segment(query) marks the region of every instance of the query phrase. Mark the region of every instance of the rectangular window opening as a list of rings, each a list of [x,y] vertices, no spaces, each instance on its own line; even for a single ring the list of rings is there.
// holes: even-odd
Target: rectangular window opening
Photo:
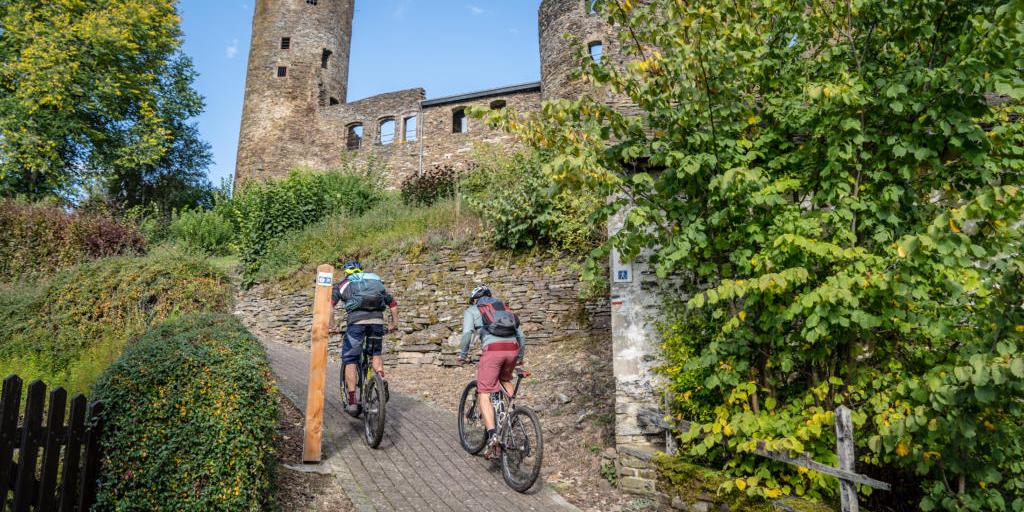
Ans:
[[[417,140],[417,116],[411,116],[405,118],[403,123],[404,125],[403,129],[405,141],[413,141]]]
[[[280,44],[280,48],[285,50],[290,49],[290,44],[291,42],[290,37],[283,37]]]
[[[326,69],[328,68],[329,61],[332,53],[329,49],[323,49],[321,59],[321,68]]]
[[[277,77],[286,77],[287,75],[287,67],[285,66],[279,66],[277,69]]]

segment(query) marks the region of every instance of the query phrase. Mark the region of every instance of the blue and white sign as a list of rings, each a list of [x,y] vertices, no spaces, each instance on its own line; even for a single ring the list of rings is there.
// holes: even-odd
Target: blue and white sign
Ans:
[[[319,272],[317,278],[317,286],[325,286],[330,287],[333,283],[333,273],[327,272]]]
[[[629,283],[633,281],[633,267],[632,263],[625,263],[621,261],[617,250],[612,250],[612,274],[613,282],[618,283]]]

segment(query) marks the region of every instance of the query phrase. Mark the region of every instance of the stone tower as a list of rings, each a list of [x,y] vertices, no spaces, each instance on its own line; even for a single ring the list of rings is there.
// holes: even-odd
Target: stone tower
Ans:
[[[593,89],[580,81],[571,79],[571,75],[581,67],[576,53],[582,49],[597,45],[604,58],[608,56],[613,40],[608,26],[603,18],[592,10],[593,0],[542,0],[538,14],[542,93],[543,100],[578,97],[582,94],[592,93]]]
[[[235,175],[235,184],[252,179],[264,179],[285,174],[290,168],[304,164],[309,146],[315,143],[310,135],[317,121],[317,114],[324,107],[345,102],[346,98],[354,0],[256,0]]]

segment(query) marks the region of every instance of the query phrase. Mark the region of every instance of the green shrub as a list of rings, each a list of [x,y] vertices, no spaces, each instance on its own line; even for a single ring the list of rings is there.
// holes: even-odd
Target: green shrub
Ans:
[[[258,341],[231,315],[193,314],[163,322],[129,345],[120,359],[106,371],[96,386],[96,398],[104,401],[107,426],[101,441],[107,458],[101,477],[97,508],[113,510],[266,510],[270,505],[271,474],[273,467],[273,438],[277,420],[275,390],[264,353]]]
[[[218,210],[192,210],[178,214],[169,227],[170,237],[181,244],[186,248],[217,256],[225,255],[231,252],[231,247],[235,237],[235,228],[230,219]]]
[[[547,247],[579,254],[589,252],[601,238],[604,224],[594,223],[590,217],[604,204],[604,199],[595,193],[561,191],[541,170],[541,155],[537,153],[506,155],[497,151],[485,151],[478,152],[476,166],[460,183],[461,193],[473,210],[486,222],[490,241],[499,248],[513,249]]]
[[[94,213],[70,213],[59,207],[40,203],[34,204],[11,200],[0,200],[0,233],[4,234],[0,240],[0,280],[7,280],[20,276],[42,272],[73,265],[84,260],[116,255],[142,253],[145,247],[144,239],[136,228],[121,223],[110,216]]]
[[[424,205],[428,206],[440,200],[451,198],[455,195],[459,176],[458,172],[452,165],[438,165],[419,174],[413,174],[403,181],[400,188],[402,200],[407,205]]]
[[[0,295],[0,374],[17,373],[27,380],[39,378],[54,386],[61,385],[73,392],[87,392],[101,372],[119,356],[127,340],[168,317],[196,311],[229,312],[232,300],[232,290],[227,278],[204,261],[175,250],[157,250],[144,257],[119,257],[102,259],[73,267],[36,281],[25,281],[4,286]]]
[[[285,277],[302,268],[312,268],[321,263],[339,263],[349,258],[364,258],[379,259],[395,252],[422,246],[450,246],[472,238],[479,231],[475,218],[465,216],[457,218],[454,201],[443,201],[428,207],[415,207],[402,204],[395,196],[390,197],[362,215],[356,216],[340,214],[329,217],[300,231],[293,232],[274,245],[260,260],[250,278],[255,282],[264,282]]]
[[[232,202],[232,209],[239,229],[238,236],[245,284],[252,284],[252,273],[259,268],[262,258],[274,244],[288,233],[302,228],[332,214],[358,215],[370,209],[382,199],[382,192],[379,180],[372,176],[350,172],[337,172],[319,173],[304,171],[295,171],[284,180],[266,183],[251,183],[242,188]]]

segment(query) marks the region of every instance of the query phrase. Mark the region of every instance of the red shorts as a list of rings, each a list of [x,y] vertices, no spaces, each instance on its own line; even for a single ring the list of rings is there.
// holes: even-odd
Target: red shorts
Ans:
[[[499,392],[500,388],[499,381],[512,381],[512,375],[518,359],[519,346],[517,342],[495,342],[485,348],[479,362],[477,370],[477,382],[478,392],[485,393]]]

